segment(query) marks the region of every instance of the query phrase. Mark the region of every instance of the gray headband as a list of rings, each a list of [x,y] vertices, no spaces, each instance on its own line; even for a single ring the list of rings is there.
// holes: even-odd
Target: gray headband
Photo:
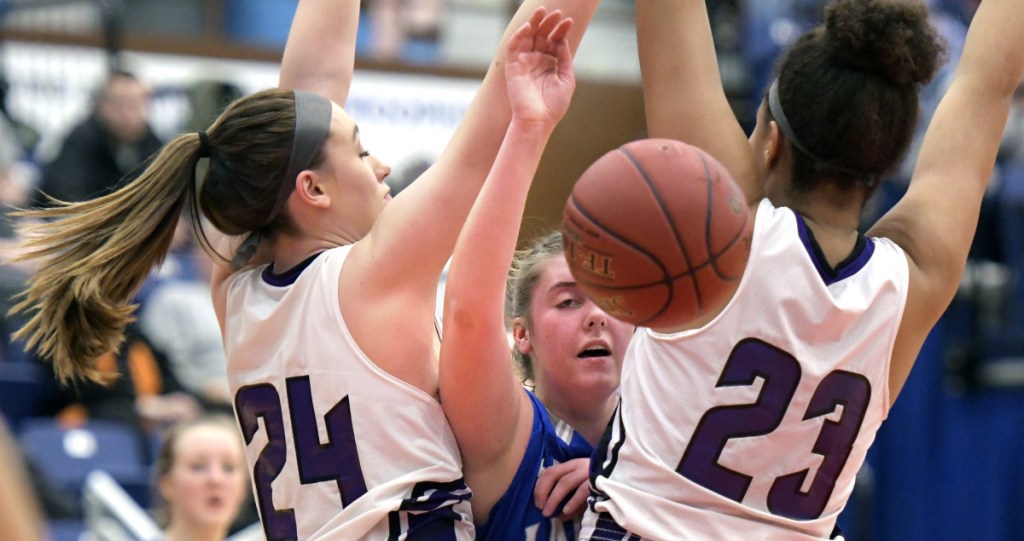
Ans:
[[[304,170],[308,169],[329,134],[333,108],[330,100],[317,94],[299,90],[294,90],[295,106],[295,125],[291,156],[274,206],[263,225],[268,225],[280,212],[294,188],[296,176]]]
[[[777,77],[773,82],[768,93],[768,103],[771,113],[783,134],[791,144],[803,153],[814,160],[823,164],[834,170],[860,177],[866,177],[868,186],[873,186],[875,182],[875,174],[846,167],[820,157],[811,151],[799,141],[788,122],[782,107],[778,92],[779,80]]]
[[[261,230],[268,225],[278,216],[295,187],[295,180],[299,173],[311,167],[314,159],[321,148],[330,131],[333,108],[332,103],[329,99],[314,93],[298,90],[294,90],[295,110],[295,125],[290,159],[272,210],[259,229],[250,233],[238,249],[231,262],[232,267],[236,269],[246,264],[255,254],[262,236]]]

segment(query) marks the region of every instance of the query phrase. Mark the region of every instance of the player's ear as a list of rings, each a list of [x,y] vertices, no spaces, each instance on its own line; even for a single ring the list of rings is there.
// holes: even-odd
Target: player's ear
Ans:
[[[299,200],[308,205],[322,208],[330,205],[330,196],[326,193],[321,184],[322,179],[320,175],[311,170],[304,170],[296,177],[294,194]]]
[[[514,344],[517,350],[523,354],[529,354],[532,350],[532,343],[529,330],[526,325],[523,317],[515,317],[511,323],[511,332]]]
[[[779,158],[779,154],[780,146],[782,142],[781,135],[778,124],[773,120],[768,123],[768,137],[764,148],[765,156],[765,165],[769,168],[774,167]]]

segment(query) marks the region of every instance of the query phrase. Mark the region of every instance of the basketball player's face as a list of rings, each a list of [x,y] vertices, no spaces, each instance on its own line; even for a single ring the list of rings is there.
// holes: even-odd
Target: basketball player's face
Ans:
[[[543,271],[532,295],[530,340],[528,353],[533,361],[537,394],[542,400],[570,396],[593,401],[592,407],[599,407],[612,396],[618,387],[623,357],[633,331],[632,326],[609,317],[584,295],[575,282],[563,257],[551,257],[543,265]]]
[[[247,488],[245,459],[237,436],[224,427],[201,425],[183,432],[176,443],[175,458],[171,469],[160,481],[159,486],[161,494],[168,504],[172,526],[176,524],[206,530],[227,529],[234,519],[244,499]]]
[[[322,167],[327,178],[324,188],[331,197],[331,205],[343,227],[358,239],[367,233],[390,198],[388,185],[383,181],[391,172],[391,168],[364,148],[359,133],[359,128],[343,109],[335,104],[330,134],[325,142],[326,161]]]

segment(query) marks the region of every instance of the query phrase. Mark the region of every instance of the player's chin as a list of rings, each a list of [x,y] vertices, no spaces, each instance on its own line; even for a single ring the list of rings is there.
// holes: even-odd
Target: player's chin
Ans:
[[[608,379],[614,379],[617,381],[621,370],[621,366],[612,355],[604,356],[580,358],[577,359],[577,367],[581,374],[581,377],[591,380],[595,380],[604,381]]]
[[[607,399],[616,392],[620,383],[619,370],[610,368],[606,369],[603,368],[599,370],[589,370],[582,374],[578,375],[574,382],[573,386],[574,392],[581,396],[587,396],[594,400],[601,402]]]

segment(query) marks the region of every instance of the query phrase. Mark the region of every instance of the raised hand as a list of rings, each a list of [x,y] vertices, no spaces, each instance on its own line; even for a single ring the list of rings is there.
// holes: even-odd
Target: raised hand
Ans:
[[[509,42],[507,52],[506,77],[509,98],[514,118],[521,122],[553,125],[559,121],[568,108],[575,86],[575,80],[569,45],[566,37],[573,24],[572,18],[565,18],[559,10],[549,13],[542,7],[536,10],[530,20],[515,32]]]

